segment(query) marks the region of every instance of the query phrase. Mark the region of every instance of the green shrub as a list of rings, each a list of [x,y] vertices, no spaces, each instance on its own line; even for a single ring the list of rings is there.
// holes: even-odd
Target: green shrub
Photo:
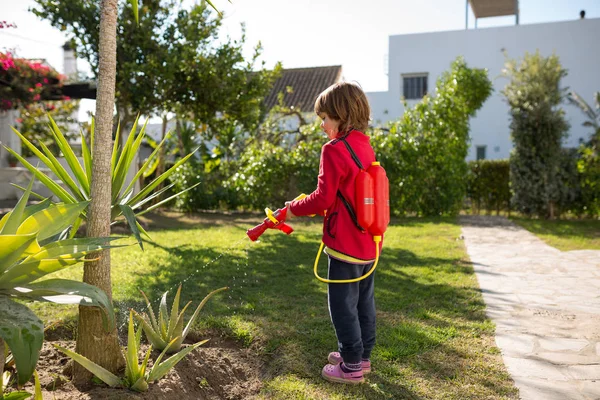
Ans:
[[[467,164],[465,160],[469,145],[469,120],[483,104],[492,92],[492,86],[486,70],[469,68],[461,57],[452,63],[451,70],[446,72],[438,79],[434,96],[425,96],[423,100],[410,109],[405,103],[405,114],[397,121],[390,124],[389,132],[375,129],[372,133],[372,144],[390,180],[390,204],[392,211],[397,214],[435,215],[446,214],[456,214],[461,208],[466,191],[467,175]]]
[[[562,195],[560,185],[561,141],[566,137],[569,126],[564,116],[564,111],[559,107],[565,96],[565,90],[560,87],[561,79],[568,73],[561,66],[558,56],[553,55],[545,59],[538,51],[534,54],[527,53],[520,63],[510,59],[506,62],[504,74],[511,79],[503,92],[509,104],[511,118],[510,129],[514,146],[510,159],[511,187],[513,193],[512,206],[522,214],[553,218],[558,213]]]
[[[577,169],[580,175],[583,210],[588,216],[596,217],[600,216],[600,150],[596,144],[590,143],[588,146],[581,146],[579,152],[580,156],[577,163]]]
[[[175,208],[183,211],[190,212],[213,209],[227,209],[236,208],[239,203],[237,194],[222,184],[227,179],[223,167],[228,165],[225,163],[219,168],[207,172],[207,164],[194,160],[178,167],[169,179],[173,185],[172,192],[180,192],[191,184],[193,186],[197,184],[199,185],[177,197],[174,203]]]
[[[596,92],[594,96],[595,102],[593,109],[582,97],[572,91],[569,95],[570,102],[580,108],[588,119],[582,125],[592,129],[591,137],[589,141],[581,145],[578,152],[577,169],[579,175],[581,188],[581,204],[582,212],[590,216],[596,217],[600,216],[600,92]]]
[[[495,210],[498,215],[501,210],[509,210],[510,202],[509,171],[509,159],[504,160],[481,160],[469,162],[468,185],[467,193],[472,207],[475,213],[479,213],[484,208],[488,214]]]

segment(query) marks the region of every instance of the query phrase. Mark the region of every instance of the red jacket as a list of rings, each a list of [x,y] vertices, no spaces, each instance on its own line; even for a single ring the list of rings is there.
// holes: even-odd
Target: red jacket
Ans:
[[[341,253],[363,260],[371,260],[376,258],[375,245],[372,235],[367,232],[362,232],[357,228],[343,202],[337,195],[338,189],[355,211],[355,182],[359,169],[348,150],[339,138],[326,143],[322,148],[317,189],[304,199],[291,202],[290,211],[297,216],[303,216],[315,214],[321,214],[326,210],[323,229],[323,241],[326,246]],[[365,168],[371,165],[376,160],[374,152],[369,142],[370,138],[358,130],[352,130],[346,139]]]

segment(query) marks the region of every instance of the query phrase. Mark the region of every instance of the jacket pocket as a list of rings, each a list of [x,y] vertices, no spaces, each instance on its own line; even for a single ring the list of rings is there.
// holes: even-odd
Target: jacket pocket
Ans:
[[[336,232],[336,225],[338,214],[338,212],[334,212],[329,215],[328,216],[326,220],[326,231],[328,235],[332,238],[335,238]]]

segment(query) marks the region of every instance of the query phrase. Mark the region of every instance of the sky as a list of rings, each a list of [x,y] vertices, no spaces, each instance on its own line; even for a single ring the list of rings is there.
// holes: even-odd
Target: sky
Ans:
[[[237,39],[241,36],[241,22],[246,25],[246,57],[250,56],[255,45],[260,41],[263,47],[262,60],[269,69],[281,60],[284,68],[342,65],[342,74],[345,79],[359,82],[365,91],[387,91],[386,70],[389,35],[465,29],[466,0],[230,0],[211,0],[225,14],[221,35]],[[63,33],[27,10],[36,4],[31,0],[0,0],[0,20],[17,24],[17,29],[0,29],[0,51],[13,50],[18,57],[46,59],[48,63],[61,72],[63,67],[61,46],[69,38]],[[519,0],[520,12],[520,24],[529,24],[578,19],[580,10],[586,10],[586,18],[600,18],[600,0]],[[477,29],[494,26],[514,25],[515,16],[479,19]],[[81,102],[80,120],[87,120],[86,111],[94,108],[94,100],[85,100]],[[78,60],[79,71],[90,71],[86,61]],[[474,17],[469,7],[469,28],[474,29]],[[196,0],[183,0],[184,6]]]

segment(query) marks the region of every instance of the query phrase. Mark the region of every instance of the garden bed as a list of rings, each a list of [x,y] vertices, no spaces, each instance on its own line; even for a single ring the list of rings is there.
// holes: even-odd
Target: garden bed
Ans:
[[[56,344],[74,350],[75,340],[45,340],[37,369],[45,399],[77,400],[82,399],[150,399],[154,400],[165,399],[191,400],[226,399],[248,399],[260,392],[261,384],[259,377],[260,363],[250,350],[242,348],[234,340],[212,336],[211,340],[191,353],[178,364],[162,379],[149,385],[148,392],[140,393],[118,388],[111,388],[102,383],[92,384],[88,387],[76,387],[71,381],[72,360],[52,346]],[[33,386],[30,382],[25,389],[33,393]],[[155,359],[159,353],[155,351],[150,360]],[[148,349],[148,345],[141,345],[144,352]],[[203,338],[191,336],[195,341]],[[50,338],[57,337],[51,334]]]

